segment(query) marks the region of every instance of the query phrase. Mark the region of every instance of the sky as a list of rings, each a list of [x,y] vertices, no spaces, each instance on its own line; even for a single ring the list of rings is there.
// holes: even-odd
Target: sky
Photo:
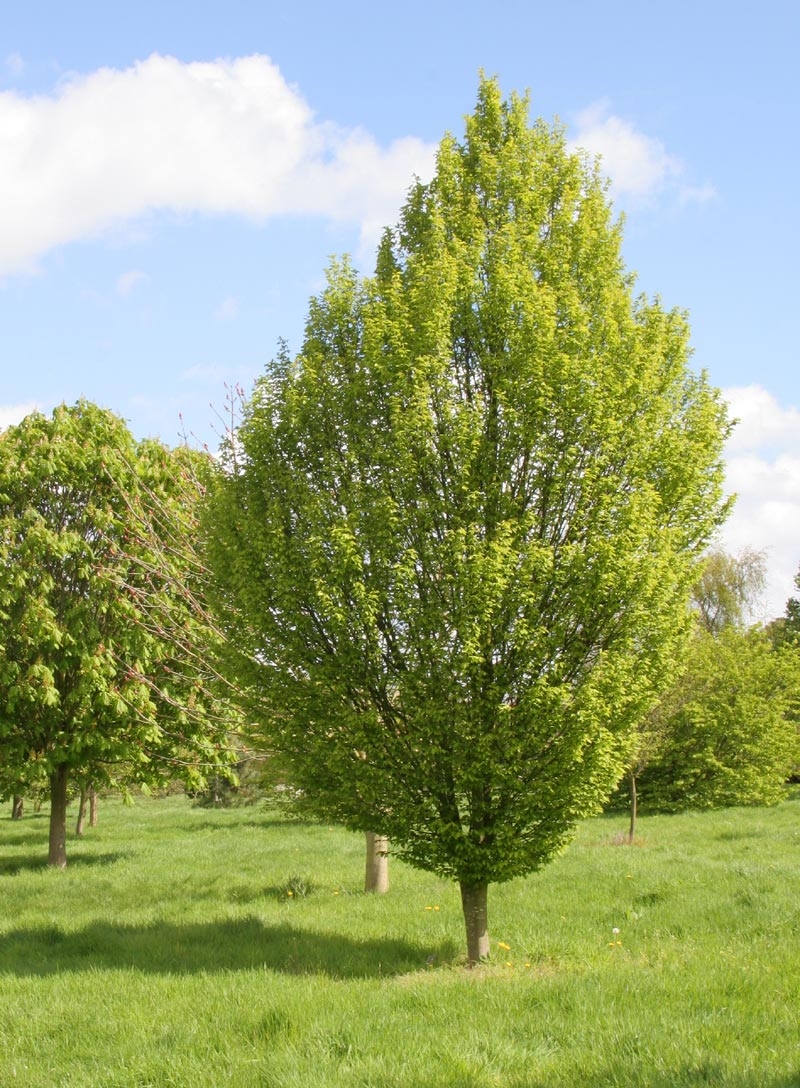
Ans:
[[[728,490],[739,498],[718,543],[735,554],[749,547],[766,553],[769,584],[755,619],[782,615],[800,562],[800,308],[798,301],[800,123],[797,60],[800,49],[800,6],[793,0],[736,6],[719,0],[677,0],[659,5],[623,0],[538,0],[362,2],[273,2],[30,0],[3,6],[0,43],[0,429],[28,413],[85,397],[122,415],[137,437],[155,436],[172,445],[187,436],[214,449],[225,426],[227,390],[240,384],[247,392],[284,339],[298,351],[309,300],[320,288],[331,256],[347,253],[368,274],[381,227],[393,223],[413,178],[430,178],[435,147],[446,131],[461,136],[464,116],[473,110],[480,71],[498,78],[504,93],[529,91],[532,114],[564,125],[571,144],[601,156],[615,210],[625,216],[624,258],[641,291],[689,312],[695,366],[722,390],[739,422],[726,449]]]

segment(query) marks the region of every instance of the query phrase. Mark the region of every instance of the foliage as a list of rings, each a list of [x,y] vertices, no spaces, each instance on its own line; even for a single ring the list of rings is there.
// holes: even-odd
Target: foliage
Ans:
[[[686,602],[700,552],[722,517],[720,450],[728,428],[720,396],[687,368],[688,332],[684,315],[634,296],[603,184],[591,163],[568,152],[562,130],[529,121],[527,100],[503,101],[496,83],[484,80],[463,142],[444,138],[432,183],[413,187],[398,227],[383,237],[374,278],[361,280],[346,261],[332,265],[325,290],[311,303],[302,352],[293,361],[284,353],[258,382],[227,452],[227,465],[209,514],[210,561],[220,581],[220,608],[238,656],[235,666],[258,704],[268,742],[291,754],[297,781],[325,812],[351,828],[387,833],[401,857],[472,888],[532,871],[565,845],[575,821],[597,809],[623,770],[630,730],[665,682],[687,627]]]
[[[73,407],[60,406],[49,419],[36,412],[0,435],[0,751],[4,768],[0,791],[16,790],[19,776],[33,781],[63,773],[85,777],[98,786],[123,780],[152,781],[179,768],[199,781],[198,761],[217,763],[227,760],[218,745],[225,732],[215,717],[217,705],[208,687],[198,626],[176,590],[187,575],[175,560],[174,541],[191,506],[184,476],[187,453],[169,451],[154,441],[137,444],[121,419],[83,400]]]
[[[741,627],[745,625],[750,612],[757,603],[766,583],[766,561],[763,553],[750,549],[745,549],[738,555],[733,555],[717,549],[712,551],[706,558],[699,578],[692,592],[692,598],[701,626],[711,634],[718,633],[728,627]]]
[[[639,801],[649,809],[705,808],[729,805],[772,804],[784,797],[786,780],[800,760],[800,735],[789,713],[800,697],[800,685],[795,655],[788,650],[774,649],[767,635],[757,628],[746,631],[729,627],[716,636],[700,630],[692,641],[687,670],[650,718],[650,730],[657,735],[654,753],[639,777]]]

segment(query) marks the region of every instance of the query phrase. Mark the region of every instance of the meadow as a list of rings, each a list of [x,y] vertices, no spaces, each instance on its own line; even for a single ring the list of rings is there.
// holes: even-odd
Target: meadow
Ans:
[[[293,821],[257,806],[211,811],[180,797],[101,802],[99,826],[68,843],[69,868],[62,872],[46,868],[47,813],[28,814],[19,823],[0,816],[0,1085],[30,1088],[144,1088],[378,1086],[390,1088],[676,1088],[706,1084],[728,1088],[797,1088],[800,1084],[800,793],[777,807],[641,818],[635,845],[621,845],[625,816],[606,816],[583,823],[571,848],[540,873],[490,890],[491,965],[465,969],[463,923],[457,887],[391,859],[388,896],[363,895],[363,840],[340,829]]]

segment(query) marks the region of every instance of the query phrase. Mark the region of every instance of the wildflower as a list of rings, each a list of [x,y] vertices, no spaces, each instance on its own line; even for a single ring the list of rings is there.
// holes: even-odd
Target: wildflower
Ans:
[[[292,890],[287,890],[287,896],[292,898],[293,894]]]
[[[431,906],[427,906],[423,909],[425,909],[425,911],[429,911],[429,912],[433,910],[433,907]]]
[[[502,941],[498,941],[498,947],[502,949],[507,951],[510,950],[510,945]]]
[[[612,934],[616,937],[617,937],[621,930],[617,927],[613,927],[612,930]]]
[[[441,908],[437,905],[436,904],[433,908],[434,911],[438,912],[440,909]]]

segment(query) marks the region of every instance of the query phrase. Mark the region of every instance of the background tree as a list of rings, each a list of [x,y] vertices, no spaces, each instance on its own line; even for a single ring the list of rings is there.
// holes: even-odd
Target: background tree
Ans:
[[[716,634],[727,628],[745,626],[766,585],[766,561],[763,553],[748,548],[736,555],[717,549],[712,550],[704,562],[701,574],[692,592],[692,600],[702,627],[710,634]]]
[[[541,122],[529,125],[527,100],[503,101],[494,81],[484,81],[463,142],[448,137],[440,144],[434,181],[413,187],[397,229],[383,238],[374,279],[361,281],[347,263],[333,265],[325,291],[311,303],[302,352],[292,361],[284,353],[258,383],[232,443],[209,518],[211,558],[238,671],[257,702],[271,744],[291,754],[298,781],[324,812],[352,828],[389,835],[395,855],[460,882],[471,963],[488,954],[487,887],[540,867],[567,842],[576,821],[597,809],[624,771],[632,729],[668,678],[688,624],[686,602],[699,555],[723,515],[720,454],[727,427],[720,396],[687,368],[687,325],[681,314],[634,297],[602,181],[586,159],[568,153],[563,133]]]
[[[769,803],[780,799],[787,776],[799,757],[797,731],[790,718],[798,693],[800,676],[790,653],[776,650],[768,633],[757,627],[748,628],[747,620],[765,583],[765,560],[763,554],[748,549],[736,556],[716,550],[709,554],[691,594],[696,627],[687,649],[684,669],[638,727],[637,748],[626,785],[631,808],[630,841],[634,835],[636,807],[639,796],[650,810]]]
[[[774,649],[767,634],[757,627],[746,630],[729,625],[716,636],[701,628],[692,640],[687,670],[655,712],[661,735],[654,754],[639,776],[640,794],[650,809],[672,811],[680,809],[775,803],[784,797],[787,779],[800,762],[800,737],[790,711],[796,706],[800,687],[795,655],[785,649]]]
[[[204,655],[201,646],[186,654],[196,628],[191,612],[184,610],[182,643],[175,643],[168,618],[181,604],[172,586],[179,583],[179,566],[166,564],[171,539],[189,501],[180,470],[185,455],[168,451],[155,442],[136,444],[121,419],[87,402],[58,407],[50,419],[36,412],[0,437],[0,755],[8,771],[49,778],[51,805],[49,863],[63,867],[66,863],[66,809],[70,774],[97,786],[114,782],[122,775],[145,782],[179,766],[202,777],[195,764],[221,762],[227,757],[219,742],[224,732],[198,663]],[[156,523],[140,509],[158,495],[160,535],[141,528]]]

